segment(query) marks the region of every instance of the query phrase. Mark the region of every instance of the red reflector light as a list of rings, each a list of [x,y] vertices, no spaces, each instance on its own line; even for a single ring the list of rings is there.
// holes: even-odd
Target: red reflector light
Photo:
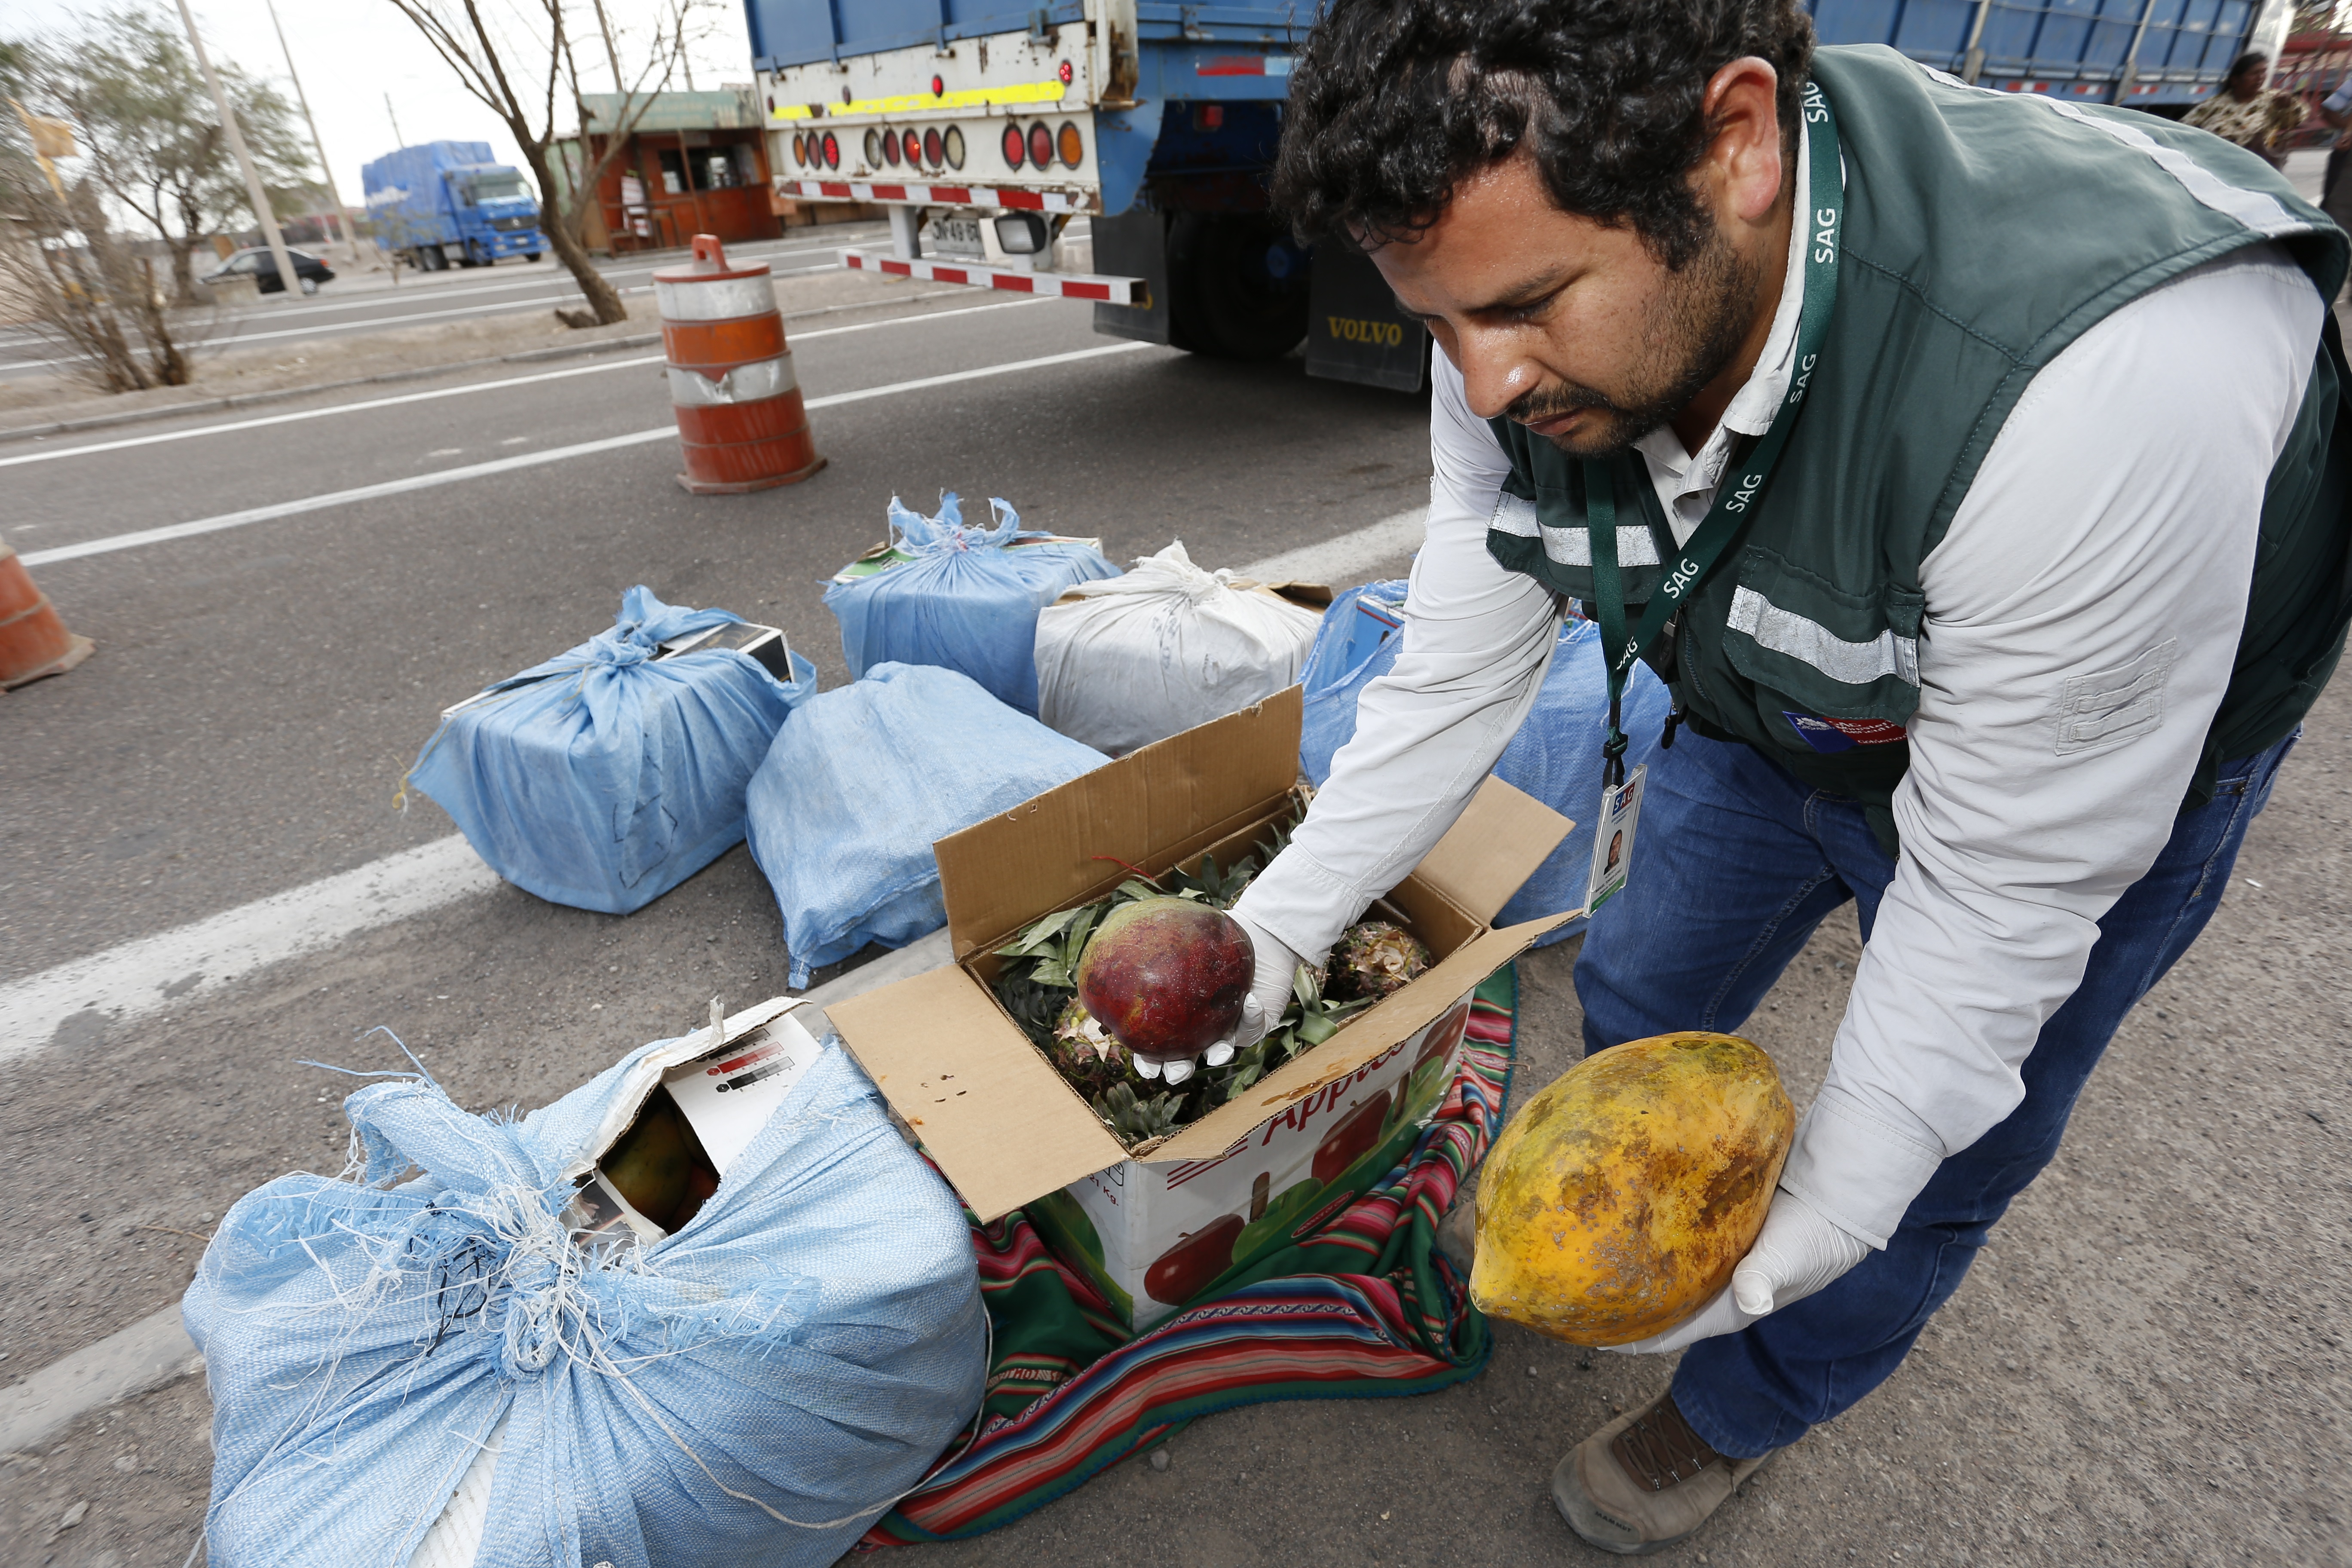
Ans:
[[[896,130],[885,130],[882,138],[882,150],[885,162],[895,168],[900,160],[900,147],[898,134]]]
[[[1017,123],[1008,123],[1003,134],[1002,152],[1008,167],[1016,171],[1022,167],[1025,143],[1023,131]]]
[[[1066,86],[1074,80],[1074,68],[1072,63],[1066,59],[1059,63],[1057,74],[1059,80]]]
[[[840,150],[836,133],[827,132],[823,138],[822,148],[824,161],[828,169],[838,169],[840,163]]]
[[[1074,122],[1066,121],[1059,130],[1056,140],[1059,157],[1065,165],[1072,169],[1077,168],[1084,159],[1083,136]]]
[[[922,142],[923,154],[926,163],[935,166],[943,161],[943,146],[940,132],[935,128],[925,131]]]
[[[930,91],[932,96],[939,97],[943,95],[944,83],[942,78],[936,74],[930,79]]]
[[[1053,161],[1055,150],[1055,141],[1052,132],[1045,122],[1039,121],[1030,128],[1027,137],[1027,152],[1031,162],[1041,171],[1047,169]]]

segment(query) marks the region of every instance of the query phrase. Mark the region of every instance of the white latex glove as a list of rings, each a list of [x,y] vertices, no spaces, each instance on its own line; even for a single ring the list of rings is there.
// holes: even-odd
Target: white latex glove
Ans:
[[[1232,1037],[1211,1045],[1201,1058],[1211,1068],[1224,1066],[1237,1051],[1256,1043],[1276,1026],[1291,997],[1295,973],[1303,960],[1287,946],[1238,910],[1227,911],[1241,925],[1252,942],[1255,966],[1252,985],[1244,1005],[1242,1017]],[[1137,1073],[1146,1079],[1161,1079],[1172,1086],[1189,1079],[1197,1063],[1191,1058],[1148,1058],[1139,1054],[1133,1058]]]
[[[1609,1349],[1626,1353],[1657,1353],[1678,1350],[1705,1338],[1738,1331],[1773,1311],[1819,1291],[1861,1262],[1871,1251],[1870,1246],[1824,1216],[1799,1195],[1782,1187],[1777,1193],[1756,1242],[1734,1271],[1731,1282],[1690,1320],[1660,1334]]]

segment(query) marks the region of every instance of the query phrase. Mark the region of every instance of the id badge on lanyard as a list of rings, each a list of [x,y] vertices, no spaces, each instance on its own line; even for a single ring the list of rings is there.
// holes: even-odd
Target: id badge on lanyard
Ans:
[[[1629,634],[1618,555],[1612,470],[1605,459],[1582,464],[1591,567],[1608,687],[1608,731],[1603,751],[1603,785],[1588,890],[1588,913],[1622,889],[1628,880],[1646,765],[1635,767],[1629,779],[1622,759],[1629,744],[1621,726],[1622,694],[1632,666],[1710,573],[1744,525],[1790,433],[1817,364],[1834,307],[1843,219],[1843,172],[1834,114],[1817,83],[1808,83],[1801,100],[1808,143],[1809,213],[1794,215],[1806,234],[1802,298],[1791,382],[1767,430],[1718,490],[1708,515],[1665,566],[1660,586]]]

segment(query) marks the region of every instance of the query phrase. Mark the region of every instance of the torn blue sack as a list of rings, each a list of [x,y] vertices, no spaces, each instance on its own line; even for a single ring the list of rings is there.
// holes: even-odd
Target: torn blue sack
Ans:
[[[483,860],[509,881],[551,901],[610,913],[632,912],[683,881],[743,837],[746,787],[789,713],[817,689],[814,667],[795,653],[788,685],[740,650],[716,649],[656,657],[661,644],[741,618],[723,610],[671,607],[640,586],[628,589],[614,629],[493,687],[449,712],[410,771],[409,781],[446,810]]]
[[[1022,528],[1017,513],[1003,499],[991,499],[994,527],[965,527],[956,494],[947,493],[935,518],[914,513],[894,498],[889,506],[890,544],[911,559],[855,581],[829,584],[824,600],[839,623],[845,657],[853,678],[886,662],[938,666],[962,672],[1005,704],[1034,717],[1039,709],[1034,647],[1038,612],[1076,584],[1120,575],[1118,568],[1086,543]]]
[[[222,1221],[183,1304],[187,1329],[206,1359],[215,1462],[205,1537],[215,1568],[409,1563],[484,1448],[495,1449],[475,1563],[524,1568],[820,1567],[835,1560],[953,1441],[977,1411],[986,1369],[986,1333],[972,1252],[957,1196],[894,1130],[871,1083],[837,1044],[827,1044],[683,1229],[625,1250],[583,1245],[561,1217],[579,1171],[630,1121],[666,1068],[711,1048],[692,1037],[641,1047],[589,1083],[519,1121],[466,1113],[421,1074],[371,1084],[345,1100],[366,1159],[361,1180],[287,1174],[240,1199]]]
[[[782,731],[749,787],[750,850],[772,885],[782,917],[794,990],[807,985],[814,968],[845,958],[870,942],[898,948],[945,925],[946,916],[933,843],[1105,763],[1109,758],[999,702],[969,677],[934,666],[887,663],[870,668],[865,679],[810,700]]]
[[[1607,689],[1595,622],[1566,618],[1537,702],[1491,773],[1570,817],[1577,826],[1496,915],[1498,928],[1581,907],[1587,889],[1601,785],[1601,747],[1606,738]],[[1334,597],[1301,678],[1304,688],[1301,768],[1318,787],[1328,778],[1334,756],[1355,733],[1358,699],[1367,686],[1393,668],[1401,649],[1402,609],[1410,584],[1401,580],[1367,584]],[[1667,689],[1644,664],[1634,665],[1621,701],[1621,725],[1631,741],[1625,762],[1628,770],[1654,758],[1671,700]],[[1539,938],[1539,946],[1581,932],[1587,922],[1579,918]]]

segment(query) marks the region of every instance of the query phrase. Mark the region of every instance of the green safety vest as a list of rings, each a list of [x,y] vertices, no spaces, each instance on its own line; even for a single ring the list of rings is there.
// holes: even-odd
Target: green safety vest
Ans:
[[[1811,786],[1863,801],[1883,843],[1895,847],[1890,799],[1908,763],[1905,727],[1917,707],[1922,562],[1941,540],[2002,423],[2035,374],[2107,313],[2195,267],[2253,244],[2281,242],[2331,302],[2344,281],[2352,241],[2263,162],[2210,135],[2131,110],[2067,105],[1969,89],[1879,46],[1822,47],[1812,73],[1836,111],[1847,175],[1835,311],[1797,423],[1740,534],[1645,656],[1698,733],[1752,745]],[[2209,733],[2187,804],[2209,801],[2220,762],[2261,751],[2294,729],[2334,670],[2352,609],[2347,504],[2352,503],[2352,410],[2337,395],[2347,373],[2332,315],[2294,432],[2268,479],[2249,606],[2230,686]],[[1594,596],[1581,463],[1507,418],[1490,422],[1512,464],[1487,539],[1500,563],[1581,601]],[[1624,601],[1636,610],[1653,595],[1675,544],[1641,457],[1630,451],[1612,460]]]

